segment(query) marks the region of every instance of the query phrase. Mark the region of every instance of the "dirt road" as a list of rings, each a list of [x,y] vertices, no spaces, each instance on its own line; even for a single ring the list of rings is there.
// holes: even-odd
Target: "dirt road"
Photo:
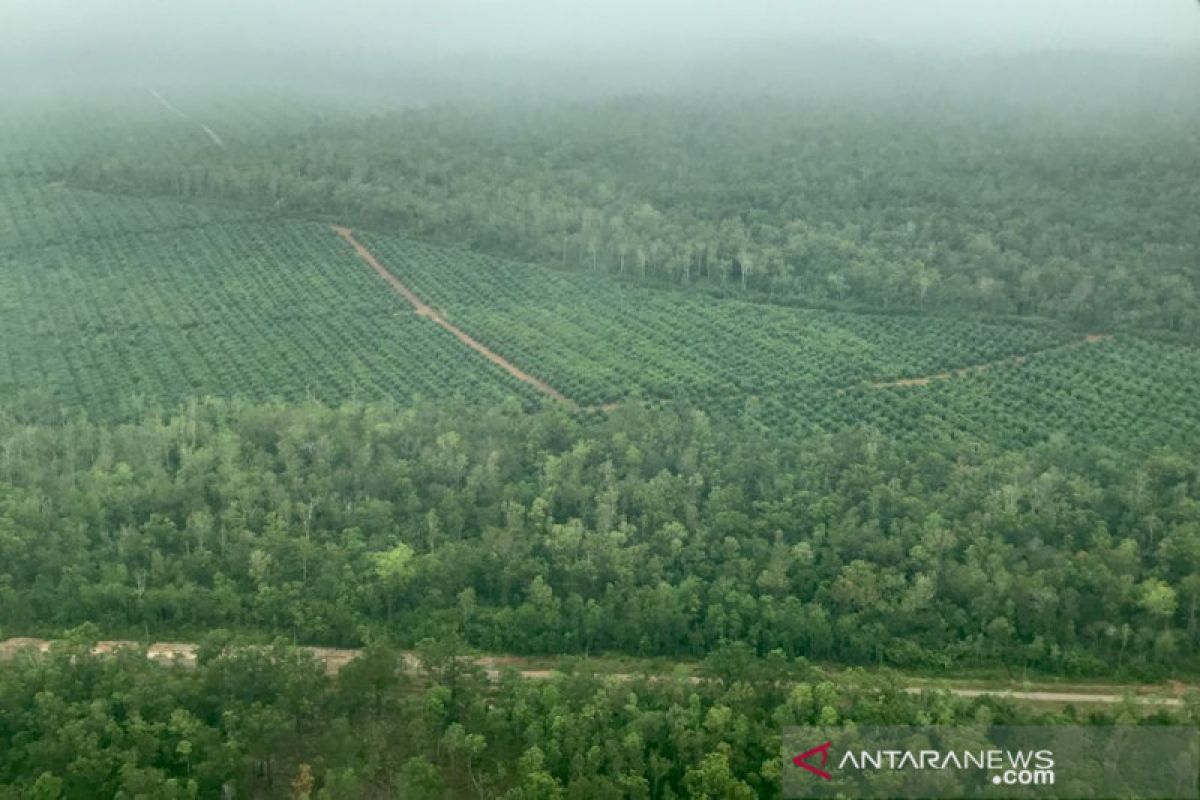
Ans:
[[[1004,688],[955,687],[955,686],[932,685],[910,686],[906,691],[916,694],[928,691],[946,691],[955,696],[963,698],[994,696],[1035,703],[1078,704],[1119,704],[1128,698],[1134,703],[1142,706],[1183,707],[1184,699],[1178,695],[1187,688],[1177,684],[1170,687],[1149,687],[1142,685],[1116,686],[1096,686],[1094,691],[1013,690]],[[475,661],[493,681],[498,679],[506,668],[515,668],[523,678],[530,680],[550,680],[560,673],[548,668],[522,668],[530,663],[520,657],[502,656],[480,656]],[[196,666],[198,646],[193,643],[175,642],[158,642],[146,647],[147,657],[155,661],[190,668]],[[317,661],[323,663],[327,674],[334,676],[363,651],[355,649],[303,647]],[[0,642],[0,662],[14,659],[21,651],[48,652],[51,645],[50,640],[30,638],[13,638]],[[92,651],[97,654],[110,654],[124,648],[136,649],[143,646],[136,642],[121,640],[99,641]],[[420,669],[419,659],[412,653],[403,653],[405,669],[415,672]],[[640,676],[636,673],[612,673],[612,677],[621,680],[632,680]],[[700,677],[692,676],[686,679],[693,683],[702,682]],[[1146,694],[1149,689],[1156,689],[1158,693]]]
[[[957,697],[968,698],[992,696],[1032,702],[1068,704],[1084,703],[1115,704],[1123,702],[1127,696],[1120,694],[1100,694],[1072,692],[1036,691],[1021,691],[1001,689],[990,689],[950,687],[946,690]],[[1184,703],[1183,698],[1140,695],[1129,694],[1129,698],[1136,704],[1170,707],[1181,707]],[[911,693],[919,693],[931,689],[920,687],[913,687],[906,690]]]
[[[934,381],[946,380],[957,377],[962,377],[973,372],[984,372],[999,365],[1024,363],[1030,356],[1040,353],[1092,344],[1112,338],[1112,334],[1089,334],[1082,339],[1039,350],[1034,353],[1013,356],[993,361],[926,376],[902,379],[891,381],[872,383],[873,388],[883,388],[925,386]]]
[[[206,124],[195,121],[168,101],[163,96],[153,89],[148,89],[148,91],[158,104],[182,119],[196,125],[201,128],[212,141],[219,147],[224,149],[225,145],[222,139]]]
[[[353,247],[356,253],[383,279],[412,305],[416,314],[430,319],[451,333],[465,345],[475,351],[519,380],[532,386],[541,393],[573,408],[578,408],[574,402],[545,382],[523,371],[447,320],[422,300],[399,280],[364,246],[355,238],[351,229],[340,226],[333,226],[333,230]]]

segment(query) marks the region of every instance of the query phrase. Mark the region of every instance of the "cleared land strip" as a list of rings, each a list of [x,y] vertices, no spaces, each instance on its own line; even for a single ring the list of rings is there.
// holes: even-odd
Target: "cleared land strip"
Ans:
[[[1119,694],[1100,694],[1069,692],[1039,691],[1020,691],[1000,689],[952,688],[945,689],[955,696],[968,699],[988,696],[1033,702],[1073,704],[1082,703],[1116,704],[1124,701],[1127,696]],[[1128,698],[1138,705],[1149,705],[1171,707],[1180,707],[1184,705],[1183,699],[1176,697],[1166,697],[1129,695]],[[905,690],[910,693],[918,694],[924,691],[937,690],[933,687],[911,687]]]
[[[451,333],[465,345],[474,350],[519,380],[532,386],[542,393],[573,408],[577,408],[577,404],[543,381],[523,371],[448,321],[402,283],[364,246],[355,238],[351,229],[340,226],[333,226],[333,230],[354,248],[356,252],[372,269],[413,306],[416,314],[430,319]]]
[[[1033,691],[931,685],[907,687],[906,691],[912,694],[941,691],[966,699],[990,696],[1028,702],[1113,704],[1129,701],[1141,706],[1182,707],[1186,703],[1182,697],[1136,694],[1149,688],[1145,686],[1129,686],[1097,687],[1097,692]],[[147,657],[157,662],[194,668],[197,662],[198,644],[178,642],[162,642],[145,645],[125,640],[99,641],[91,650],[96,655],[111,654],[123,649],[145,649]],[[549,669],[522,669],[522,658],[481,656],[474,661],[492,681],[498,679],[505,668],[514,668],[522,678],[530,680],[549,680],[562,673]],[[341,669],[361,654],[361,649],[310,647],[297,648],[310,654],[316,662],[323,663],[327,675],[336,676]],[[49,651],[52,644],[50,640],[20,637],[0,642],[0,662],[13,660],[19,653],[31,651],[43,654]],[[417,672],[422,667],[416,654],[404,653],[402,657],[406,671]],[[654,676],[631,673],[610,673],[613,678],[623,681]],[[701,683],[701,677],[691,676],[686,679],[692,683]],[[1177,693],[1181,686],[1170,687]]]
[[[1030,357],[1040,353],[1092,344],[1112,338],[1112,334],[1097,333],[1088,335],[1081,339],[1034,352],[1018,355],[926,376],[873,383],[872,388],[882,388],[924,386],[934,381],[946,380],[956,377],[961,377],[974,372],[984,372],[994,367],[1006,364],[1022,364]]]

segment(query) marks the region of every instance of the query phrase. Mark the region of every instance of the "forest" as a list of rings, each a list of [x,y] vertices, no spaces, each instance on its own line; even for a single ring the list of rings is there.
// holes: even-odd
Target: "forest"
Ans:
[[[664,678],[623,681],[579,668],[552,682],[524,680],[509,672],[491,684],[451,641],[422,643],[420,677],[395,672],[396,652],[378,643],[331,680],[317,664],[283,644],[266,647],[232,647],[221,633],[206,638],[201,662],[194,671],[156,665],[134,650],[103,659],[88,654],[95,628],[73,629],[48,657],[17,662],[0,672],[0,798],[164,798],[273,796],[318,800],[385,797],[424,800],[452,797],[494,797],[512,800],[695,798],[738,800],[778,796],[781,734],[784,725],[894,724],[903,721],[945,725],[1164,724],[1194,723],[1200,706],[1148,715],[1131,706],[1090,712],[1033,710],[996,697],[962,701],[943,693],[909,694],[894,676],[853,671],[839,677],[775,651],[761,660],[736,647],[718,649],[705,658],[700,681]]]
[[[77,419],[44,427],[0,422],[0,598],[7,630],[48,633],[87,622],[144,640],[196,636],[214,628],[278,633],[306,644],[356,645],[382,638],[404,646],[451,635],[480,650],[523,654],[606,653],[698,658],[728,642],[822,662],[938,671],[966,667],[1153,680],[1196,670],[1200,629],[1200,473],[1190,451],[1164,447],[1145,455],[1071,446],[1061,437],[1019,452],[933,440],[905,445],[869,429],[795,438],[749,430],[690,408],[626,409],[588,419],[555,407],[527,414],[515,400],[486,410],[445,402],[412,406],[194,403],[175,415],[117,427]]]

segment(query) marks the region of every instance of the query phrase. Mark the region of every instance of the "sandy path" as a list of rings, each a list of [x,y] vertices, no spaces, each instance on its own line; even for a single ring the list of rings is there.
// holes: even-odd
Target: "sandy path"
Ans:
[[[573,408],[577,407],[574,402],[543,381],[523,371],[490,349],[450,322],[423,301],[402,283],[359,242],[355,238],[351,229],[340,226],[333,226],[333,230],[353,247],[357,254],[382,278],[412,305],[416,314],[430,319],[451,333],[465,345],[475,351],[519,380],[532,386],[542,393]]]
[[[905,690],[910,693],[946,691],[955,696],[967,699],[992,696],[1031,702],[1117,704],[1129,699],[1137,705],[1172,707],[1183,707],[1184,699],[1178,696],[1161,696],[1144,694],[1149,688],[1176,695],[1186,690],[1186,686],[1176,684],[1169,687],[1125,686],[1097,686],[1095,691],[1023,691],[1019,690],[932,686],[912,686]],[[560,674],[551,668],[519,669],[526,662],[519,657],[503,656],[480,656],[474,660],[491,680],[498,680],[505,668],[516,668],[520,676],[529,680],[549,680]],[[165,663],[175,663],[186,668],[196,666],[198,646],[192,643],[174,642],[159,642],[145,648],[149,659]],[[357,649],[300,647],[316,660],[323,663],[327,674],[334,676],[363,651]],[[11,660],[21,651],[28,650],[44,653],[50,651],[50,640],[27,638],[13,638],[0,642],[0,662]],[[138,642],[119,640],[99,641],[93,649],[94,654],[110,654],[122,649],[143,647]],[[414,653],[402,653],[407,671],[415,672],[420,669],[420,661]],[[642,676],[632,673],[611,673],[612,677],[622,681],[633,680]],[[686,679],[692,683],[700,683],[703,678],[691,676]]]
[[[993,361],[926,376],[873,383],[872,388],[883,388],[925,386],[934,381],[946,380],[957,377],[961,377],[974,372],[984,372],[999,365],[1024,363],[1030,356],[1059,349],[1074,348],[1083,345],[1093,344],[1112,338],[1112,334],[1088,334],[1083,339],[1058,345],[1031,353],[1013,356]]]
[[[159,104],[172,113],[184,120],[196,125],[201,128],[214,143],[221,148],[225,147],[223,140],[208,126],[192,119],[186,114],[172,104],[154,89],[148,89],[149,93]]]
[[[1126,696],[1119,694],[1101,694],[1070,692],[1036,691],[1020,691],[999,689],[951,688],[945,689],[955,696],[963,698],[974,698],[990,696],[1035,702],[1062,703],[1086,703],[1115,704],[1123,702]],[[1169,707],[1183,707],[1184,701],[1180,698],[1131,695],[1132,702],[1139,705],[1159,705]],[[914,687],[906,690],[910,693],[919,693],[932,690]]]

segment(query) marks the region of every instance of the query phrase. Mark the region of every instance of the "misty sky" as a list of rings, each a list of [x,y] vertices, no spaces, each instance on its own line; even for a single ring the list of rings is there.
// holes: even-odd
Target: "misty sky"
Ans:
[[[423,54],[428,52],[547,56],[631,49],[670,52],[748,40],[857,39],[907,47],[964,51],[1071,49],[1155,50],[1200,54],[1200,2],[1189,0],[428,0],[65,0],[0,0],[0,45],[27,54],[62,52],[102,53],[115,48],[183,47],[192,51],[335,52],[356,46],[372,52]]]

